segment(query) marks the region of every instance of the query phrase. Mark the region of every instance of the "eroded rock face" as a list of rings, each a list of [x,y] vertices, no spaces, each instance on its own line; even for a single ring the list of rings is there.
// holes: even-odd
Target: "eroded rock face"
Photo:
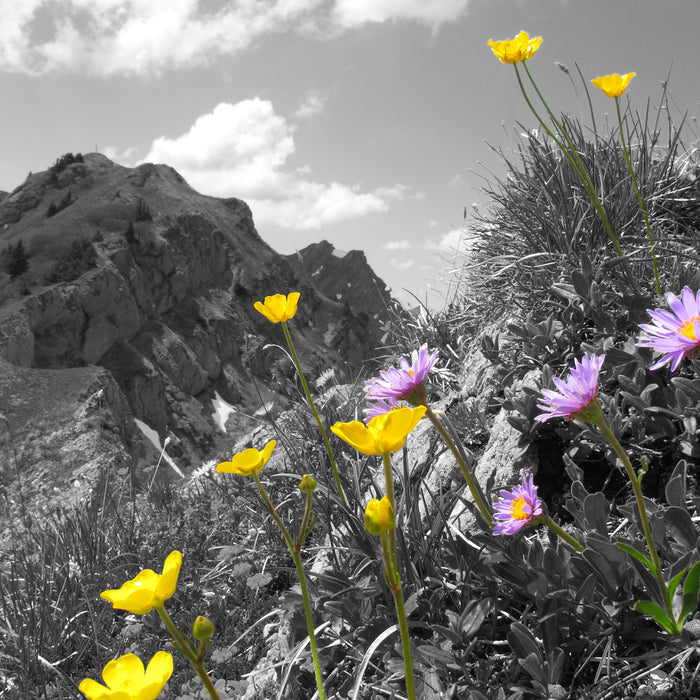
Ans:
[[[230,425],[249,426],[244,418],[260,407],[260,396],[282,410],[286,390],[294,390],[294,370],[285,355],[274,346],[286,344],[280,327],[270,323],[252,308],[255,301],[274,293],[302,292],[300,307],[291,325],[301,362],[312,376],[333,366],[339,379],[355,376],[379,344],[378,329],[386,320],[387,291],[366,263],[363,253],[352,252],[342,259],[321,245],[327,274],[303,275],[286,257],[276,253],[257,234],[249,208],[242,200],[206,197],[197,193],[169,166],[146,164],[129,170],[98,154],[90,154],[56,172],[37,173],[0,201],[0,250],[21,240],[30,254],[30,270],[22,279],[23,286],[0,307],[0,358],[13,365],[58,372],[100,365],[112,377],[128,408],[120,418],[131,425],[136,417],[156,432],[161,443],[167,436],[184,469],[216,453],[223,436],[212,416],[212,400],[217,393],[237,410]],[[88,262],[71,260],[71,247],[76,241],[93,249]],[[343,296],[339,300],[335,283],[343,284]]]

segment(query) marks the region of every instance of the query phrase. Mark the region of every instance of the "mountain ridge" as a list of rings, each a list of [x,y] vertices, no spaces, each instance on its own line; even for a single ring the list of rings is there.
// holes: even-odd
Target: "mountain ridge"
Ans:
[[[249,206],[237,198],[220,199],[199,194],[168,165],[144,164],[131,169],[114,163],[101,154],[67,155],[46,172],[30,174],[25,182],[0,200],[0,257],[21,240],[29,255],[29,269],[16,280],[0,277],[0,358],[13,367],[47,372],[94,366],[103,389],[113,380],[126,405],[101,417],[105,430],[129,435],[122,451],[141,466],[154,460],[152,445],[124,425],[135,418],[155,430],[162,442],[170,437],[168,452],[185,470],[218,453],[257,422],[251,417],[263,401],[279,411],[287,406],[296,381],[293,365],[275,346],[284,346],[283,332],[253,309],[254,302],[274,293],[302,292],[299,309],[291,325],[303,367],[312,373],[333,367],[339,380],[355,378],[379,345],[393,300],[360,251],[339,257],[329,242],[309,245],[295,257],[278,254],[258,235]],[[35,454],[37,436],[17,421],[16,405],[27,382],[6,383],[0,406],[20,453]],[[235,407],[224,435],[213,416],[215,396]],[[305,275],[298,260],[325,261],[329,274]],[[340,299],[333,284],[345,285]]]

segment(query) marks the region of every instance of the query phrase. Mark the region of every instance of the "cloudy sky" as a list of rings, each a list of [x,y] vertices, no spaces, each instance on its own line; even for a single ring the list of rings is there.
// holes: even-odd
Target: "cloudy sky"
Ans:
[[[463,228],[463,210],[480,201],[479,186],[488,171],[501,172],[491,147],[511,148],[517,140],[516,120],[535,126],[517,89],[513,70],[493,57],[486,40],[511,38],[522,29],[545,38],[530,66],[553,107],[587,117],[580,81],[574,85],[554,61],[573,69],[576,61],[587,78],[607,73],[637,71],[628,93],[635,109],[658,105],[661,83],[669,74],[674,116],[699,114],[700,86],[697,51],[700,1],[696,0],[137,0],[0,0],[0,144],[0,189],[13,190],[30,172],[46,169],[61,153],[101,151],[126,166],[148,161],[173,165],[199,192],[241,198],[250,203],[259,233],[277,250],[287,254],[323,237],[342,250],[363,248],[376,271],[400,298],[409,299],[404,288],[433,302],[444,265]],[[592,105],[602,121],[615,105],[596,90]],[[692,120],[687,138],[690,145],[699,136]]]

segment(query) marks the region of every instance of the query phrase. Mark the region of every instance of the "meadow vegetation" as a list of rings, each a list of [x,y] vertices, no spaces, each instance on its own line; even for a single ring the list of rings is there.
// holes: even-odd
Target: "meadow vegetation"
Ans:
[[[275,684],[261,696],[309,700],[320,690],[309,645],[309,627],[293,553],[261,495],[264,488],[280,521],[299,538],[326,698],[406,698],[406,651],[391,582],[400,579],[417,697],[466,699],[700,697],[700,620],[693,619],[698,603],[700,415],[700,318],[685,329],[696,345],[672,369],[640,341],[640,324],[650,324],[648,309],[666,308],[666,294],[700,289],[700,169],[688,122],[673,119],[665,89],[657,106],[638,113],[627,104],[620,117],[631,162],[651,228],[647,229],[616,124],[604,130],[592,107],[587,125],[567,114],[557,118],[579,160],[571,161],[544,128],[520,125],[523,136],[515,152],[501,151],[505,173],[484,183],[487,205],[471,224],[476,235],[443,309],[397,315],[384,351],[387,369],[425,344],[438,353],[423,377],[426,394],[413,403],[453,398],[452,435],[467,463],[485,447],[490,419],[458,399],[465,357],[476,348],[500,370],[495,409],[504,408],[532,462],[541,508],[510,534],[494,534],[489,518],[500,493],[481,483],[486,516],[464,485],[429,495],[436,508],[425,518],[423,473],[411,473],[411,454],[401,445],[393,453],[393,503],[365,508],[386,493],[387,449],[356,450],[337,425],[361,417],[367,403],[360,377],[354,386],[326,386],[315,399],[324,440],[300,383],[293,398],[298,405],[278,432],[282,469],[251,461],[245,478],[230,454],[219,456],[235,474],[220,473],[208,462],[181,483],[140,478],[125,468],[110,474],[82,508],[28,512],[13,485],[21,481],[22,463],[3,474],[4,506],[11,518],[1,540],[0,589],[0,698],[28,697],[81,698],[78,686],[84,678],[98,679],[108,660],[133,652],[146,662],[160,649],[172,650],[175,667],[162,698],[209,698],[194,670],[171,645],[157,615],[114,610],[99,596],[146,569],[160,570],[173,549],[183,554],[177,585],[167,600],[168,614],[187,633],[199,614],[214,624],[205,666],[219,697],[241,698],[252,683],[251,671],[264,655]],[[605,357],[593,393],[642,490],[643,514],[622,455],[588,413],[542,420],[543,398],[583,357]],[[662,622],[663,595],[646,547],[652,542],[677,629]],[[618,253],[581,173],[586,170],[623,252]],[[457,529],[449,516],[459,503],[472,513],[472,529]],[[313,522],[303,516],[311,496],[298,488],[305,473],[314,476]],[[387,561],[387,532],[394,532],[395,572]],[[573,545],[538,517],[546,515],[578,545]],[[269,320],[294,326],[293,314]],[[532,53],[504,62],[524,65]]]

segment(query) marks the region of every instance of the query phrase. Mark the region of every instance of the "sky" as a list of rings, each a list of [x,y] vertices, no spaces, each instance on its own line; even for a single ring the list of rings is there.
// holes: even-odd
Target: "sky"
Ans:
[[[438,306],[470,225],[473,205],[488,206],[480,190],[486,180],[505,173],[495,149],[509,150],[517,144],[520,123],[532,129],[536,124],[519,92],[512,67],[496,60],[486,41],[512,38],[522,29],[544,41],[528,65],[554,111],[573,113],[589,124],[587,104],[574,65],[578,64],[586,79],[612,73],[637,72],[627,92],[633,109],[656,108],[667,76],[674,122],[700,113],[700,76],[697,71],[697,38],[700,27],[700,0],[145,0],[0,0],[0,148],[0,189],[10,191],[22,183],[29,172],[47,169],[62,153],[99,151],[127,167],[144,162],[165,163],[177,169],[196,190],[209,195],[241,198],[250,205],[259,234],[278,252],[288,254],[326,238],[339,250],[361,249],[397,298],[409,304],[415,297]],[[591,87],[596,119],[615,118],[614,101]],[[687,139],[690,148],[698,141],[696,122],[690,120]],[[569,67],[574,83],[558,64]]]

